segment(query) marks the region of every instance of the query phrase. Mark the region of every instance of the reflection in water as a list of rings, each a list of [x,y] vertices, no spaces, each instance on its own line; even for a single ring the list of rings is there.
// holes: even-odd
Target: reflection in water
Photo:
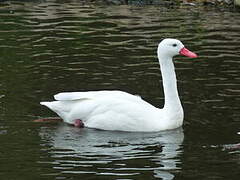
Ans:
[[[64,174],[73,174],[91,173],[101,175],[107,175],[109,174],[119,176],[135,176],[140,174],[145,171],[153,171],[155,177],[160,177],[167,180],[175,178],[171,172],[180,168],[179,165],[181,164],[179,157],[182,152],[181,147],[184,137],[182,128],[174,130],[155,133],[133,133],[121,132],[103,131],[92,129],[80,129],[62,124],[57,127],[55,131],[46,128],[42,128],[40,134],[42,141],[47,142],[50,146],[51,151],[50,152],[54,160],[53,164],[57,164],[53,167],[59,170]],[[136,163],[143,161],[148,161],[148,165],[143,165]],[[41,148],[45,149],[46,144]]]

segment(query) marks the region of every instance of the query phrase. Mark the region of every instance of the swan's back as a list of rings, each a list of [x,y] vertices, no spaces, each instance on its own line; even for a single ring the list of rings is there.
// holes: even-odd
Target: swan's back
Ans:
[[[127,99],[132,101],[136,101],[142,99],[138,96],[135,96],[131,94],[121,91],[113,90],[115,91],[108,90],[104,90],[102,91],[96,91],[78,92],[69,92],[59,93],[55,95],[54,94],[54,99],[60,101],[70,101],[74,100],[89,99],[106,98],[120,98]]]

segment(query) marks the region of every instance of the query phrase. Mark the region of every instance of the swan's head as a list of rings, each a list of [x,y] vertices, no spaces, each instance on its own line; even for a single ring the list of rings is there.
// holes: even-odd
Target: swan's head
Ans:
[[[158,50],[157,52],[159,57],[168,57],[172,58],[174,56],[179,55],[183,55],[192,58],[196,58],[197,56],[196,54],[190,51],[186,48],[184,46],[181,41],[180,41],[176,39],[172,39],[168,38],[161,41],[158,46]]]

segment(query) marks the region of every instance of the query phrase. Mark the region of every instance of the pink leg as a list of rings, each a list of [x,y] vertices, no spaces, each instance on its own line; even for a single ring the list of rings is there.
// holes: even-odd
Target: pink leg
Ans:
[[[51,117],[47,118],[44,118],[33,120],[33,122],[63,122],[63,120],[61,118],[57,117]],[[84,128],[84,124],[82,120],[78,119],[75,120],[73,125],[76,127],[80,128]]]
[[[75,127],[84,128],[84,124],[82,120],[78,119],[76,119],[74,123],[74,125]]]
[[[33,122],[62,122],[63,120],[61,118],[57,117],[51,117],[47,118],[44,118],[33,120]]]

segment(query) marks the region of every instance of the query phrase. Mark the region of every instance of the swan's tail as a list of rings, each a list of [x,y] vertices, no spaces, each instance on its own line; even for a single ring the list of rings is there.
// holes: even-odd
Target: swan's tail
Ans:
[[[40,104],[45,106],[52,110],[53,111],[57,113],[61,112],[65,112],[68,111],[68,106],[66,106],[63,102],[59,101],[53,101],[49,102],[40,102]]]
[[[47,107],[57,114],[65,121],[66,121],[69,113],[71,109],[68,103],[67,105],[65,102],[59,101],[52,101],[50,102],[40,102],[40,104],[45,106]]]
[[[40,104],[45,106],[54,111],[53,108],[52,104],[54,103],[52,102],[40,102]]]
[[[64,113],[62,113],[66,111],[63,110],[63,108],[59,102],[57,101],[53,101],[51,102],[40,102],[40,104],[46,106],[47,107],[56,113],[61,117],[64,118],[61,116],[64,116]]]

